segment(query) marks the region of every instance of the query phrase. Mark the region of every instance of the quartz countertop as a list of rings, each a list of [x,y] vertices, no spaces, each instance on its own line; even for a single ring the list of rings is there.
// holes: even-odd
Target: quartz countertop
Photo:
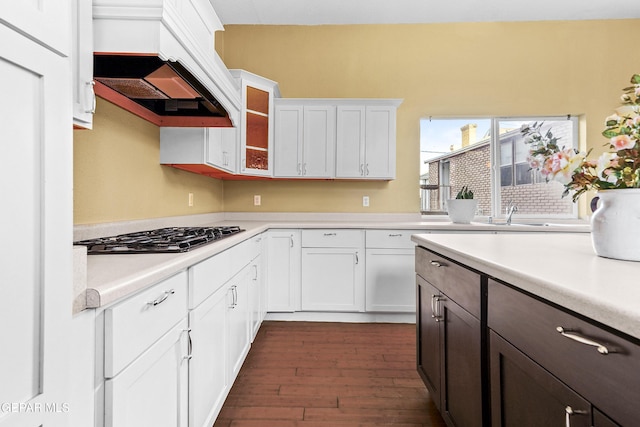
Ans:
[[[411,237],[417,244],[493,277],[634,337],[640,340],[640,262],[624,261],[598,257],[592,248],[590,234],[586,233],[503,233],[499,234],[418,234]]]
[[[79,226],[74,231],[74,241],[168,226],[184,226],[188,225],[211,226],[238,225],[246,231],[184,253],[176,254],[157,253],[153,254],[92,255],[86,256],[86,308],[103,307],[173,275],[191,266],[269,229],[351,228],[368,229],[403,229],[425,233],[444,232],[459,232],[463,233],[478,232],[543,232],[560,231],[587,232],[590,227],[586,224],[556,224],[545,226],[512,225],[510,226],[484,223],[456,224],[446,221],[423,221],[400,215],[376,215],[372,217],[349,215],[341,215],[277,216],[266,214],[262,220],[256,220],[254,216],[238,215],[237,219],[211,215],[165,219],[160,222],[155,221],[93,226]]]

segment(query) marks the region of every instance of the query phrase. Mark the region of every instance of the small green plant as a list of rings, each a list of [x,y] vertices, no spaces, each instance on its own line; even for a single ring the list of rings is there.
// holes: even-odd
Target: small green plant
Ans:
[[[456,199],[473,199],[474,195],[473,191],[469,190],[467,186],[466,185],[462,187],[462,189],[456,194]]]

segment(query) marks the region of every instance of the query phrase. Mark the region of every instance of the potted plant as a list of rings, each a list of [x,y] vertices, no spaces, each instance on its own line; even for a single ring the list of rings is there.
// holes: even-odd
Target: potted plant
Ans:
[[[477,200],[474,199],[474,193],[465,185],[459,191],[454,199],[449,199],[447,202],[447,212],[449,217],[453,223],[457,223],[466,224],[470,223],[474,216],[477,208]]]

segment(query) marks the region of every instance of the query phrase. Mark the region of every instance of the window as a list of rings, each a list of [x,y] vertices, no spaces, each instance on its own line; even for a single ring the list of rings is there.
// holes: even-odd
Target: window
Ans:
[[[420,185],[421,191],[421,209],[423,214],[444,214],[444,201],[457,193],[463,185],[469,186],[478,202],[480,215],[499,217],[503,215],[508,204],[516,205],[520,216],[565,218],[577,216],[577,210],[570,197],[561,198],[565,186],[557,182],[548,182],[538,173],[530,169],[527,160],[529,149],[520,132],[521,125],[544,121],[543,131],[552,127],[554,135],[560,137],[560,143],[567,147],[577,147],[577,118],[539,117],[520,118],[479,118],[425,119],[421,121]]]

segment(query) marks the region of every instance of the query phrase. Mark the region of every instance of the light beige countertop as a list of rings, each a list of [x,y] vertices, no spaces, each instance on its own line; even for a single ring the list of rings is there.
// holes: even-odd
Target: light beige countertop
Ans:
[[[237,215],[207,214],[185,217],[181,217],[144,221],[135,221],[124,223],[77,226],[74,231],[74,241],[170,226],[191,226],[238,225],[246,231],[181,254],[150,254],[90,255],[86,256],[86,268],[78,268],[87,274],[80,279],[85,281],[74,288],[86,288],[86,308],[103,307],[171,276],[191,266],[269,229],[351,228],[368,229],[404,229],[426,233],[453,232],[499,232],[508,231],[527,232],[560,231],[585,232],[589,230],[589,226],[583,223],[579,224],[540,226],[514,225],[510,226],[484,223],[456,224],[446,221],[422,221],[414,215],[391,215],[379,214],[373,215],[339,214],[329,215],[307,214],[290,215],[258,214]]]
[[[590,233],[503,233],[499,234],[422,234],[413,236],[412,240],[421,246],[462,263],[472,268],[634,337],[640,339],[640,262],[622,261],[598,257],[592,248]]]

